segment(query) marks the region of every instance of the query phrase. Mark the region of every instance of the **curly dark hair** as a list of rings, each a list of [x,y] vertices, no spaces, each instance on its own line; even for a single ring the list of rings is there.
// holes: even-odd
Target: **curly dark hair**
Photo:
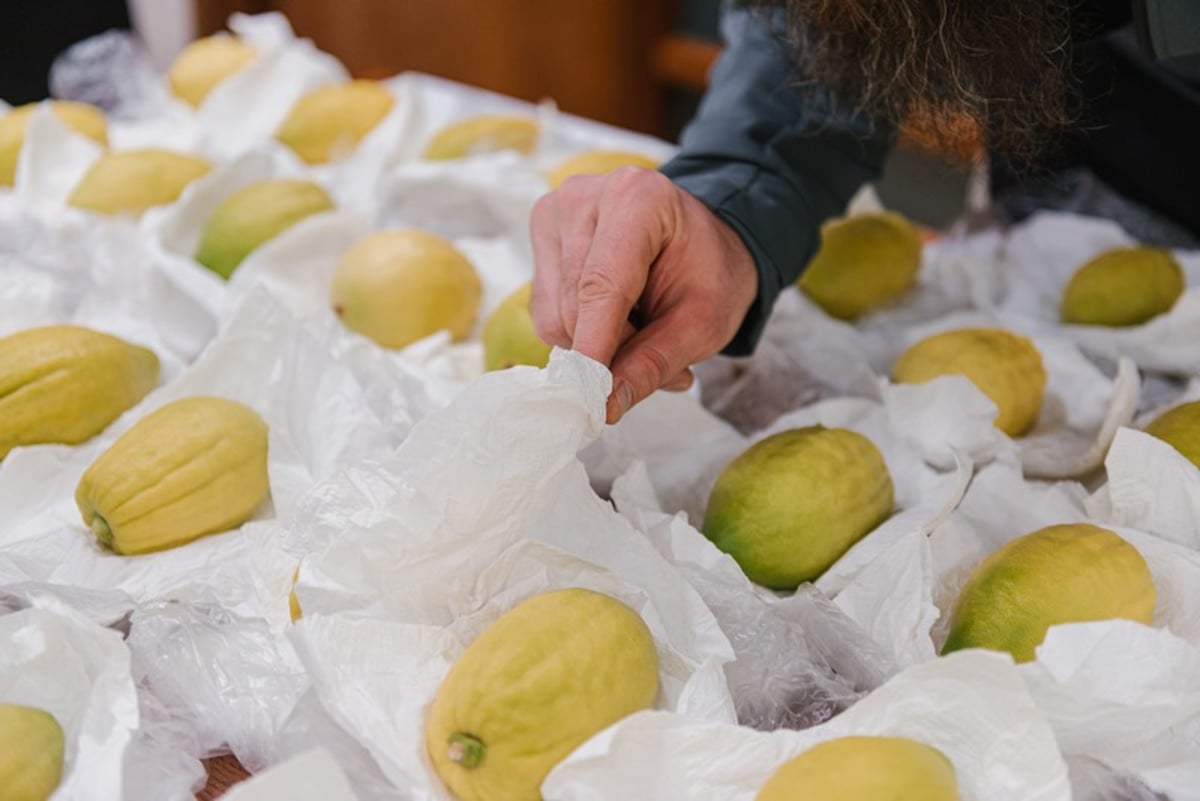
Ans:
[[[1069,72],[1069,16],[1072,0],[777,0],[752,2],[761,9],[786,7],[787,31],[797,50],[799,77],[826,85],[858,109],[917,130],[923,138],[946,142],[965,122],[976,124],[989,148],[1013,161],[1033,160],[1050,138],[1073,121],[1068,102]]]

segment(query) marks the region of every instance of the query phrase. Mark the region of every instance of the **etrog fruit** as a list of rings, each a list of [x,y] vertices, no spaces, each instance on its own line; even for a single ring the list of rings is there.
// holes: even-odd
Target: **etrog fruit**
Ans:
[[[1168,250],[1146,246],[1110,249],[1082,265],[1070,280],[1062,297],[1060,313],[1063,323],[1117,327],[1139,325],[1171,310],[1184,291],[1184,276],[1179,264]]]
[[[336,269],[331,292],[333,308],[346,327],[388,348],[401,348],[442,330],[448,330],[456,341],[469,335],[477,315],[482,286],[474,268],[464,255],[446,240],[416,228],[378,232],[359,242],[346,252]]]
[[[355,151],[361,141],[388,115],[395,103],[395,98],[387,88],[375,81],[358,80],[347,83],[325,86],[312,91],[297,102],[276,134],[277,140],[289,147],[307,164],[322,164],[343,158]]]
[[[199,107],[214,88],[235,73],[245,68],[257,58],[257,50],[235,37],[223,34],[219,34],[194,41],[179,54],[168,71],[168,83],[173,94],[193,107]]]
[[[702,531],[721,550],[731,556],[753,582],[772,589],[791,590],[803,582],[815,580],[857,542],[891,515],[894,499],[893,481],[881,453],[869,439],[847,429],[816,426],[780,432],[755,444],[727,466],[711,491]]]
[[[1021,436],[1032,428],[1040,415],[1047,378],[1040,352],[1029,339],[1002,329],[977,328],[952,330],[931,336],[915,344],[900,356],[893,368],[893,379],[899,383],[922,383],[946,375],[963,375],[992,400],[999,410],[994,425],[1011,436]]]
[[[29,122],[39,104],[34,103],[14,108],[0,118],[0,186],[13,186],[19,155],[24,144]],[[103,146],[107,146],[107,124],[102,111],[90,105],[71,101],[49,101],[54,114],[63,125]]]
[[[334,209],[336,205],[324,189],[312,182],[296,179],[276,179],[250,185],[227,198],[213,211],[203,229],[195,257],[198,262],[227,280],[247,256],[262,245],[309,216]]]
[[[46,443],[80,444],[99,433],[157,386],[160,362],[153,352],[110,335],[82,327],[62,325],[28,329],[0,339],[0,460],[14,447]]]
[[[530,304],[532,287],[527,283],[508,296],[493,312],[485,323],[482,334],[484,350],[485,369],[489,371],[500,370],[517,365],[546,367],[552,348],[538,337],[530,310]]]
[[[654,641],[640,616],[624,604],[604,594],[584,589],[550,591],[523,601],[490,625],[462,654],[442,682],[430,707],[425,739],[428,755],[438,775],[459,801],[541,801],[541,783],[552,768],[587,739],[632,713],[651,707],[659,690],[658,661]]]
[[[269,493],[267,466],[268,429],[257,413],[243,404],[225,398],[200,396],[181,399],[163,406],[136,423],[99,456],[84,473],[76,489],[76,502],[86,526],[92,531],[100,545],[118,554],[131,555],[163,550],[185,544],[205,535],[226,531],[247,521]]]
[[[828,222],[822,227],[820,247],[798,282],[799,288],[830,315],[843,320],[852,320],[900,297],[914,284],[921,265],[922,244],[915,228],[905,217],[893,212],[882,212],[848,217]]]
[[[64,760],[64,733],[58,721],[49,713],[32,707],[0,702],[0,801],[48,801],[60,783]]]
[[[424,158],[430,160],[446,160],[505,150],[528,154],[536,147],[539,130],[537,122],[531,118],[505,115],[481,115],[464,120],[446,127],[433,136],[427,144],[423,153]]]
[[[150,208],[176,201],[189,183],[207,174],[211,169],[211,164],[203,159],[182,153],[157,149],[109,152],[93,164],[69,197],[69,205],[107,215],[139,215]]]
[[[909,738],[868,736],[850,736],[823,742],[783,764],[758,793],[755,801],[797,801],[803,799],[830,801],[958,801],[960,797],[954,766],[939,750]]]
[[[1031,661],[1051,625],[1125,618],[1149,625],[1153,617],[1157,592],[1149,569],[1140,552],[1114,532],[1088,524],[1052,525],[1009,542],[978,565],[962,588],[952,614],[950,630],[942,653],[971,648],[982,648],[1007,652],[1018,662]]]

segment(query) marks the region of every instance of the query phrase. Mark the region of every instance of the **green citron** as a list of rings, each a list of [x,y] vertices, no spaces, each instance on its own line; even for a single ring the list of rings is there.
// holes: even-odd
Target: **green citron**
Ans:
[[[109,215],[139,215],[150,208],[171,203],[178,199],[188,184],[210,172],[212,164],[202,159],[181,153],[158,149],[139,150],[108,153],[95,162],[73,191],[68,201],[71,206]]]
[[[1062,297],[1060,315],[1064,323],[1115,327],[1139,325],[1169,311],[1183,293],[1185,283],[1182,269],[1169,250],[1145,246],[1110,249],[1082,265],[1069,282]]]
[[[48,801],[61,781],[64,757],[64,735],[61,726],[53,716],[40,709],[0,702],[0,801]]]
[[[578,175],[603,175],[622,167],[630,166],[648,169],[656,169],[659,165],[659,161],[640,154],[622,151],[586,151],[564,160],[548,174],[547,180],[550,187],[556,189],[569,178]]]
[[[893,481],[881,453],[870,440],[850,430],[817,426],[780,432],[757,443],[732,462],[720,476],[710,495],[702,532],[721,550],[731,556],[753,582],[777,590],[792,590],[803,582],[815,580],[852,546],[890,516],[894,501]]]
[[[253,184],[242,189],[224,200],[211,214],[203,230],[195,256],[198,262],[227,280],[247,256],[262,245],[309,216],[334,209],[335,204],[328,194],[316,183],[295,179],[278,179]]]
[[[0,118],[0,186],[13,186],[19,155],[24,143],[30,119],[40,104],[35,103],[14,108]],[[88,104],[69,101],[49,101],[56,117],[63,125],[103,146],[107,146],[107,127],[105,117],[100,110]]]
[[[830,315],[843,320],[850,320],[889,303],[902,295],[914,284],[921,265],[922,244],[915,228],[904,216],[890,211],[845,218],[829,222],[822,227],[820,248],[798,281],[799,288]]]
[[[530,307],[532,286],[527,283],[507,297],[496,309],[485,323],[482,335],[486,370],[490,371],[506,369],[516,365],[547,366],[552,347],[542,341],[536,333]]]
[[[939,750],[908,738],[853,736],[828,741],[812,748],[782,765],[757,794],[755,801],[955,801],[960,798],[954,766]]]
[[[527,117],[500,115],[480,115],[451,125],[441,130],[427,143],[423,156],[426,160],[446,160],[505,150],[512,150],[525,154],[531,153],[536,146],[539,132],[538,122]]]
[[[1200,469],[1200,401],[1186,403],[1169,410],[1158,417],[1145,428],[1146,432],[1168,443]]]
[[[456,341],[469,335],[477,315],[482,286],[473,266],[450,242],[416,228],[375,233],[355,245],[340,260],[333,279],[331,294],[333,308],[346,327],[388,348],[401,348],[441,330],[448,330]]]
[[[657,656],[653,639],[638,613],[607,595],[583,589],[550,591],[523,601],[492,624],[468,647],[444,679],[432,703],[426,727],[426,749],[436,771],[459,801],[540,801],[540,785],[551,769],[584,741],[627,716],[652,705],[659,689]]]
[[[1032,428],[1040,415],[1047,378],[1040,352],[1029,339],[1001,329],[977,328],[954,330],[931,336],[910,347],[898,360],[893,369],[893,379],[899,383],[923,383],[945,375],[963,375],[992,400],[999,410],[994,425],[1011,436],[1021,436]]]
[[[247,66],[257,58],[257,50],[233,36],[217,35],[200,39],[187,46],[174,61],[168,72],[168,82],[172,93],[193,107],[199,107],[213,89],[229,77]]]
[[[1125,619],[1150,624],[1156,603],[1155,585],[1145,560],[1133,546],[1111,531],[1087,524],[1049,526],[1010,542],[976,566],[961,591],[952,615],[950,629],[943,653],[974,647],[1009,652],[1018,663],[1034,660],[1036,647],[1041,644],[1050,626],[1066,623]]]
[[[51,326],[24,330],[0,340],[0,460],[14,447],[45,443],[79,444],[97,435],[157,385],[160,363],[153,352],[104,333],[77,326]]]
[[[297,102],[277,132],[276,139],[291,149],[307,164],[322,164],[345,157],[354,151],[362,140],[388,115],[395,103],[395,98],[384,86],[374,81],[357,80],[348,83],[321,87],[307,94]]]
[[[141,554],[179,546],[205,535],[225,531],[245,523],[270,492],[267,470],[268,435],[267,426],[254,410],[228,399],[200,396],[171,402],[139,421],[93,462],[83,475],[76,490],[76,502],[84,521],[101,545],[119,554]]]

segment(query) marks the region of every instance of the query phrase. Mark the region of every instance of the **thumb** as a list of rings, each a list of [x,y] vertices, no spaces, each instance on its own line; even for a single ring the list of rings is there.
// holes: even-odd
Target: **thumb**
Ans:
[[[613,359],[613,392],[608,405],[608,422],[615,423],[632,407],[688,370],[694,355],[689,347],[686,322],[677,311],[658,318],[639,331],[622,346]]]

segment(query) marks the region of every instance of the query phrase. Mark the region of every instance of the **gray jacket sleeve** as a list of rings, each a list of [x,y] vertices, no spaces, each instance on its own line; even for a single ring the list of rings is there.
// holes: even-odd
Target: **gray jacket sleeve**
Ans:
[[[726,11],[721,24],[727,47],[714,68],[709,88],[697,116],[684,131],[679,154],[661,168],[677,185],[695,195],[741,236],[755,261],[759,277],[758,295],[738,332],[723,353],[743,356],[753,351],[779,293],[797,278],[817,248],[821,222],[842,212],[860,185],[877,177],[893,139],[894,129],[838,106],[831,94],[819,86],[797,82],[794,53],[783,38],[782,13],[736,9]]]

